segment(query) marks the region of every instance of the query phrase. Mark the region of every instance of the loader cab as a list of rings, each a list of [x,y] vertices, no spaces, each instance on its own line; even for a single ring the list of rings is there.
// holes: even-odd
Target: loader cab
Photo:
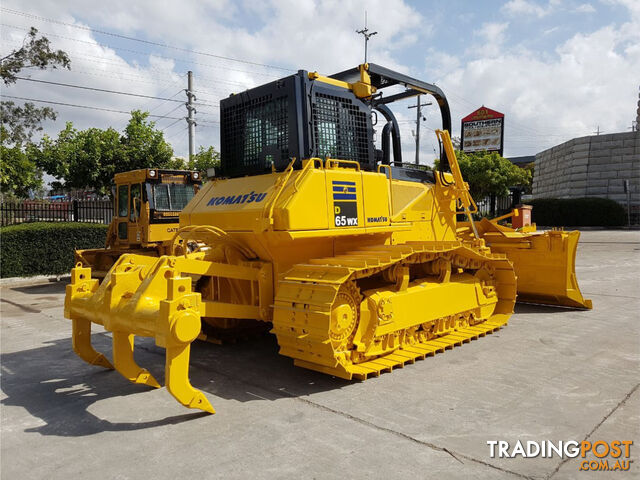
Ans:
[[[119,247],[140,246],[145,247],[171,239],[178,228],[178,217],[180,212],[195,195],[201,186],[200,172],[178,170],[143,169],[116,174],[114,180],[114,245]]]

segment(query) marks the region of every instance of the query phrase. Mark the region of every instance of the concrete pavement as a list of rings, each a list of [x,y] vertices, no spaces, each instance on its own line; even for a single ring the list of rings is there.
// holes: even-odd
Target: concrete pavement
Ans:
[[[607,478],[607,473],[578,471],[580,459],[540,458],[491,458],[486,441],[634,440],[631,471],[608,473],[611,478],[640,477],[640,390],[640,233],[627,231],[584,231],[578,251],[577,272],[583,294],[594,301],[593,311],[575,311],[519,304],[507,328],[474,342],[365,382],[348,382],[295,367],[290,359],[278,355],[275,340],[269,335],[245,343],[225,346],[197,343],[193,346],[191,376],[192,384],[206,392],[218,414],[210,416],[183,409],[164,389],[152,390],[130,384],[118,374],[84,364],[71,350],[70,322],[63,318],[64,283],[2,288],[1,352],[2,379],[1,414],[2,418],[0,472],[3,479],[112,478],[306,478]],[[165,352],[145,338],[136,343],[136,361],[162,380]],[[94,328],[95,348],[110,355],[110,336]]]

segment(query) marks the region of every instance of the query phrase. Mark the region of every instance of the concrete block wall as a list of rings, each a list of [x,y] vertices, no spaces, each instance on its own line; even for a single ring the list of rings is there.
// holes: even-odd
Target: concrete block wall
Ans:
[[[612,199],[626,205],[626,195],[624,191],[624,179],[630,180],[631,204],[637,208],[640,207],[640,131],[636,131],[576,138],[536,154],[535,169],[532,192],[534,198],[561,198],[600,197]]]

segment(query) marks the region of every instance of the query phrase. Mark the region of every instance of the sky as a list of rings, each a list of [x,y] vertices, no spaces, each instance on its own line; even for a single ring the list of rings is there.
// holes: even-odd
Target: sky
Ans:
[[[378,33],[369,41],[369,60],[441,87],[451,104],[454,136],[459,134],[461,118],[483,105],[505,114],[505,157],[531,155],[578,136],[629,131],[636,114],[640,81],[640,0],[452,0],[446,1],[372,0],[365,2],[342,0],[241,0],[123,1],[98,2],[83,0],[3,0],[0,9],[1,57],[18,48],[32,25],[50,40],[54,48],[66,50],[71,59],[71,70],[23,70],[21,77],[163,98],[159,100],[22,80],[0,90],[3,97],[13,96],[82,106],[51,105],[59,113],[56,121],[47,121],[43,132],[55,138],[69,120],[80,130],[91,127],[124,129],[132,109],[148,110],[178,156],[188,156],[185,97],[187,71],[193,70],[197,109],[196,145],[219,147],[219,99],[284,76],[301,69],[329,75],[360,64],[364,56],[363,38],[355,32],[364,26],[365,8],[369,29]],[[441,126],[437,106],[425,107],[421,131],[420,163],[432,164],[437,144],[433,130]],[[415,158],[415,109],[408,109],[415,99],[391,105],[401,125],[404,159]]]

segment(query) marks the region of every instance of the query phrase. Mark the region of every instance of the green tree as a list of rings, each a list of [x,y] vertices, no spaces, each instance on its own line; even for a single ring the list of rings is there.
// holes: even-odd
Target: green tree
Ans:
[[[30,193],[39,189],[42,185],[42,173],[37,167],[34,161],[28,156],[20,145],[7,146],[3,141],[0,147],[0,191],[5,194],[22,198],[28,197]]]
[[[532,187],[533,179],[535,171],[535,164],[536,163],[532,162],[527,164],[522,168],[529,172],[530,178],[528,185],[526,185],[524,190],[526,194],[531,194],[532,192]]]
[[[192,158],[187,163],[188,170],[195,170],[204,174],[205,174],[208,168],[220,168],[220,156],[219,152],[215,150],[213,146],[211,146],[206,149],[202,146],[200,146],[198,152],[194,154]]]
[[[151,167],[163,167],[167,166],[172,162],[173,150],[170,144],[165,141],[163,132],[155,129],[155,123],[148,120],[149,113],[136,110],[131,112],[131,119],[126,127],[121,141],[125,149],[129,169],[127,168],[118,171],[123,171]]]
[[[478,199],[488,196],[505,196],[509,194],[509,187],[527,187],[531,181],[531,176],[528,171],[520,168],[495,152],[480,152],[469,154],[458,151],[456,153],[463,177],[469,184],[470,190],[473,197]]]
[[[55,69],[59,66],[65,68],[70,68],[70,60],[68,56],[64,51],[60,50],[52,51],[49,40],[43,36],[38,37],[38,30],[32,26],[24,40],[21,48],[13,51],[0,59],[0,76],[6,85],[15,83],[18,73],[25,68],[35,68],[44,69],[51,68]]]
[[[0,77],[6,86],[14,84],[20,71],[27,69],[35,68],[43,70],[48,68],[55,69],[60,67],[70,69],[70,60],[67,54],[61,50],[52,50],[48,39],[43,36],[38,36],[38,30],[32,27],[25,38],[22,47],[14,50],[0,59]],[[27,103],[22,106],[17,106],[13,101],[2,101],[0,105],[1,109],[0,113],[4,134],[2,139],[5,144],[16,144],[20,145],[30,140],[34,132],[42,130],[41,122],[48,119],[55,120],[56,116],[54,110],[48,107],[38,108],[31,103]]]
[[[456,151],[456,155],[463,178],[469,184],[470,192],[473,198],[478,201],[488,196],[491,198],[491,213],[495,215],[495,197],[508,196],[510,187],[521,187],[525,189],[530,188],[532,176],[529,170],[520,168],[495,152],[481,152],[467,153],[460,151]]]
[[[48,107],[39,108],[35,107],[33,103],[25,103],[23,106],[17,105],[10,101],[2,101],[0,107],[0,113],[2,137],[2,143],[6,145],[16,145],[20,146],[30,142],[34,133],[43,130],[41,123],[46,120],[56,120],[56,114],[54,110]]]
[[[114,174],[118,171],[126,170],[125,150],[121,142],[120,134],[112,128],[105,130],[94,128],[80,131],[74,128],[70,121],[55,140],[45,135],[37,147],[27,150],[37,165],[50,175],[64,180],[64,189],[77,188],[91,188],[102,194],[107,193]]]
[[[69,122],[55,140],[45,135],[37,147],[27,150],[38,166],[50,175],[63,180],[64,188],[88,188],[102,194],[109,192],[114,174],[130,170],[155,167],[162,168],[174,168],[173,149],[165,140],[162,132],[155,129],[155,123],[148,121],[148,113],[133,111],[129,122],[121,136],[114,128],[105,129],[91,128],[84,130],[77,130]]]
[[[41,123],[46,120],[56,120],[55,111],[48,107],[38,108],[32,103],[26,103],[22,106],[16,104],[12,101],[0,101],[0,188],[3,194],[22,196],[27,196],[29,192],[42,187],[42,173],[27,152],[34,133],[42,130]],[[18,73],[24,69],[70,68],[70,59],[63,50],[52,51],[48,38],[38,35],[38,30],[32,27],[24,40],[21,48],[14,50],[0,59],[0,77],[6,86],[16,83]]]

